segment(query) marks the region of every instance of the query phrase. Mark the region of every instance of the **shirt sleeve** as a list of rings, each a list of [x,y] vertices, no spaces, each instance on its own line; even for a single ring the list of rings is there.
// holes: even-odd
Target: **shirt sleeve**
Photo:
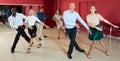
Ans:
[[[50,18],[52,17],[44,13],[45,17]]]
[[[80,23],[88,30],[89,30],[89,27],[88,26],[80,16],[77,12],[76,14],[77,18]]]
[[[25,22],[26,24],[28,20],[28,17],[26,17]]]
[[[40,23],[42,22],[36,17],[35,16],[35,20]]]
[[[10,16],[8,19],[10,26],[10,27],[14,28],[18,28],[14,26],[14,22],[11,18]]]
[[[36,14],[36,18],[37,16],[39,19],[38,11]]]
[[[65,11],[63,14],[64,23],[67,23],[67,15]]]
[[[24,19],[26,19],[26,16],[23,14],[21,14],[21,17]]]

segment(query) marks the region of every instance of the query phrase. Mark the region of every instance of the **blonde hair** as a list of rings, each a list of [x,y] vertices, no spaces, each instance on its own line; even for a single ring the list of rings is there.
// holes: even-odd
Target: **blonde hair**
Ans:
[[[34,15],[35,15],[35,11],[32,9],[30,9],[29,14],[29,16]]]

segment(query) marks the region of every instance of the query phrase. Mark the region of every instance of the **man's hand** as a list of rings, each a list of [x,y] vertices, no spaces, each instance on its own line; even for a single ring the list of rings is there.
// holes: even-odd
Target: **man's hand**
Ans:
[[[50,27],[48,26],[45,27],[48,29],[50,29]]]
[[[88,33],[90,33],[91,36],[92,34],[90,30],[89,29],[88,31],[87,29]]]

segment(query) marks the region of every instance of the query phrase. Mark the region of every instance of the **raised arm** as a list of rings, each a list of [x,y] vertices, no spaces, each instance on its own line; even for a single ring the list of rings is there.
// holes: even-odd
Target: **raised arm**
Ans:
[[[111,23],[111,22],[104,18],[99,14],[97,14],[99,18],[99,19],[108,24],[114,27],[115,28],[119,28],[119,26],[117,26]]]
[[[51,28],[42,22],[36,17],[36,21],[39,23],[40,23],[47,28]]]

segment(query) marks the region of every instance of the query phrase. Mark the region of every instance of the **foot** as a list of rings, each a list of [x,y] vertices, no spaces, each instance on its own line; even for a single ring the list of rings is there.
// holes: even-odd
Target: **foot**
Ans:
[[[72,56],[69,54],[67,54],[67,57],[70,59],[72,59]]]
[[[33,43],[29,46],[32,47],[34,43],[35,42],[31,42]]]
[[[41,42],[39,45],[40,46],[42,46]]]
[[[60,37],[56,38],[59,39],[60,39]]]
[[[91,59],[91,54],[89,52],[87,55],[88,60],[89,59]]]
[[[30,53],[30,48],[28,48],[27,51],[27,53]]]
[[[105,53],[108,57],[110,55],[106,49]]]
[[[11,48],[11,53],[14,53],[14,49]]]
[[[43,39],[39,38],[40,41]]]
[[[86,51],[82,49],[80,49],[77,51],[85,53],[84,52]]]
[[[26,49],[29,50],[30,50],[30,48]]]
[[[45,36],[44,34],[44,38],[47,38],[46,34]]]
[[[38,44],[37,48],[40,48],[41,44],[42,43]]]

